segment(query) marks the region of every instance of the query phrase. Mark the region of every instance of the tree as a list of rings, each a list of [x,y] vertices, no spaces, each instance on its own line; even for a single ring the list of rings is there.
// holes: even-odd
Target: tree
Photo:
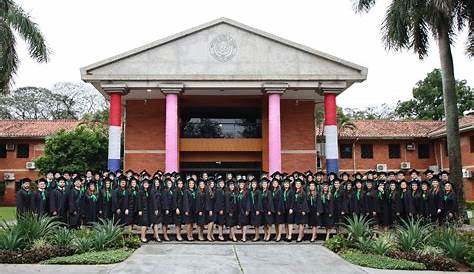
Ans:
[[[82,83],[56,83],[51,90],[45,88],[31,87],[22,87],[0,96],[0,118],[5,119],[77,119],[83,118],[86,114],[99,110],[104,110],[106,103],[104,98],[93,89],[90,85]]]
[[[336,111],[337,124],[338,132],[339,132],[344,129],[351,129],[355,130],[356,126],[355,124],[351,122],[351,118],[345,114],[342,108],[337,106]],[[316,123],[320,130],[322,130],[322,128],[324,121],[324,108],[317,108],[316,112],[315,113],[315,119]]]
[[[35,161],[37,166],[42,174],[50,170],[57,170],[61,172],[72,172],[83,173],[86,169],[99,170],[105,170],[107,166],[107,160],[108,138],[106,133],[99,127],[95,127],[92,125],[80,125],[75,130],[69,131],[63,130],[52,136],[47,138],[44,151],[44,155]]]
[[[401,118],[418,119],[443,120],[445,118],[442,83],[441,71],[435,68],[432,72],[428,73],[427,77],[417,83],[413,90],[413,97],[415,98],[405,101],[399,101],[395,110],[396,114]],[[474,109],[474,89],[468,86],[466,80],[456,81],[455,87],[458,100],[458,116],[462,117],[464,112]]]
[[[393,108],[388,105],[389,104],[383,103],[385,104],[379,105],[366,107],[361,109],[357,108],[344,108],[344,114],[352,120],[365,120],[388,119],[395,119],[395,114]]]
[[[451,50],[451,45],[457,32],[461,32],[466,26],[468,30],[467,51],[468,56],[474,56],[474,1],[470,0],[391,0],[382,25],[383,39],[386,49],[397,51],[407,49],[413,50],[422,60],[428,53],[430,35],[437,40],[440,59],[443,88],[444,107],[446,115],[446,125],[450,172],[459,200],[459,210],[462,215],[464,208],[464,198],[458,117],[457,100],[455,89],[455,81],[453,60]],[[368,12],[375,4],[377,0],[354,0],[354,7],[357,12]]]
[[[16,49],[16,41],[15,32],[19,34],[22,39],[26,41],[30,57],[39,62],[48,62],[49,51],[44,38],[38,26],[25,11],[11,0],[0,0],[0,94],[8,92],[12,79],[18,68],[19,61]]]

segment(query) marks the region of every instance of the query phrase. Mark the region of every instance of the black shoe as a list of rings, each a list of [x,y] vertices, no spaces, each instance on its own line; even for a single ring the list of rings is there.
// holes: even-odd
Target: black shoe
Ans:
[[[297,239],[296,242],[302,242],[304,240],[302,239]]]

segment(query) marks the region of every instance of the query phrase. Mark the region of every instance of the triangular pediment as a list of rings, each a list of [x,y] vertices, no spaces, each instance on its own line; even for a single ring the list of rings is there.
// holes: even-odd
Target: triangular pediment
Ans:
[[[276,80],[347,80],[353,82],[357,82],[365,80],[367,76],[366,68],[264,32],[226,18],[221,18],[216,20],[124,53],[96,63],[81,69],[82,79],[86,81],[103,80]]]

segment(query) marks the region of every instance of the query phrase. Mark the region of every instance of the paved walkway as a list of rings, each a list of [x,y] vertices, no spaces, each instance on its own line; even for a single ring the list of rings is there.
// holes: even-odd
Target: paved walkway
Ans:
[[[376,273],[397,274],[408,273],[408,271],[387,271],[358,267],[347,262],[320,245],[308,244],[262,244],[254,245],[248,243],[235,245],[225,244],[212,245],[208,244],[152,244],[146,245],[137,250],[129,259],[119,264],[103,266],[65,266],[31,265],[0,265],[0,274],[58,273],[77,274],[102,274],[116,273],[131,274],[140,273],[171,274],[175,273],[184,274],[206,274],[210,273],[223,274],[265,274],[292,273],[303,274],[310,273],[359,274]],[[417,274],[428,273],[442,273],[440,272],[416,271]]]

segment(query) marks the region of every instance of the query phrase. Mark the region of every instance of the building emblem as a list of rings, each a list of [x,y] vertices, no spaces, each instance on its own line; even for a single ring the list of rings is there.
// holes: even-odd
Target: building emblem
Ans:
[[[237,45],[234,39],[229,35],[225,34],[221,34],[213,38],[213,39],[210,44],[209,51],[210,49],[210,54],[217,60],[221,62],[226,62],[232,59],[235,55],[237,51]]]

